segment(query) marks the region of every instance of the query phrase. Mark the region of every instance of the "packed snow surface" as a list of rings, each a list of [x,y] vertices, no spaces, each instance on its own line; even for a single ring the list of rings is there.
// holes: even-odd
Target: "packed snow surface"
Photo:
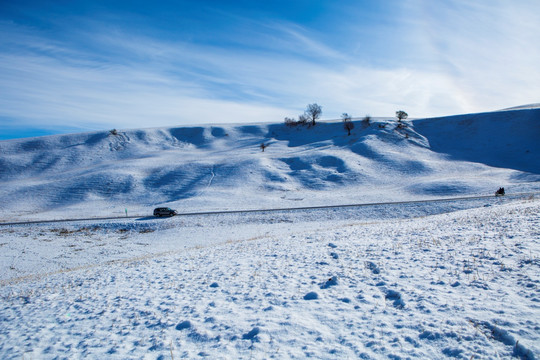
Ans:
[[[375,220],[358,209],[339,209],[259,215],[250,213],[239,219],[232,214],[189,218],[180,217],[155,221],[149,220],[6,226],[0,229],[2,286],[0,290],[0,356],[4,359],[38,358],[153,359],[202,358],[222,359],[303,358],[426,359],[453,358],[457,359],[536,358],[540,355],[540,199],[501,201],[495,197],[479,207],[435,215]],[[378,212],[392,212],[391,208],[378,208]]]
[[[540,357],[540,110],[536,105],[502,111],[399,122],[386,118],[356,121],[349,137],[341,122],[321,122],[312,127],[277,124],[231,125],[108,131],[0,141],[0,359],[168,359],[191,358],[232,359],[294,358],[429,359],[536,359]],[[153,218],[152,208],[170,205],[184,215],[168,218]],[[494,192],[503,185],[508,195],[495,198]],[[59,220],[47,223],[27,223],[31,220]]]

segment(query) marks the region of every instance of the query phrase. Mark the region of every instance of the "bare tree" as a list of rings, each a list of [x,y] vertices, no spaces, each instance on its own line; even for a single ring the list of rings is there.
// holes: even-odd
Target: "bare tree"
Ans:
[[[307,124],[307,123],[310,119],[307,114],[301,114],[303,115],[299,115],[298,122],[299,124],[303,125]]]
[[[298,122],[292,118],[286,117],[285,116],[284,121],[286,126],[292,127],[298,125]]]
[[[316,125],[316,120],[319,119],[322,113],[322,107],[315,103],[313,104],[309,104],[306,109],[304,114],[305,114],[311,123],[312,127]]]
[[[352,135],[351,134],[351,130],[354,128],[354,124],[351,120],[351,116],[349,114],[345,113],[343,113],[342,116],[342,120],[344,124],[344,129],[348,131],[348,136]]]
[[[290,127],[300,125],[305,125],[311,122],[310,126],[314,126],[322,113],[322,107],[315,103],[313,104],[309,104],[303,114],[299,115],[298,122],[291,118],[285,116],[284,120],[285,124]]]
[[[399,122],[401,122],[401,120],[405,119],[409,116],[408,115],[405,111],[401,110],[397,111],[396,112],[396,116]]]
[[[362,121],[364,125],[364,126],[368,127],[369,126],[371,121],[371,117],[370,115],[366,115],[362,120]]]

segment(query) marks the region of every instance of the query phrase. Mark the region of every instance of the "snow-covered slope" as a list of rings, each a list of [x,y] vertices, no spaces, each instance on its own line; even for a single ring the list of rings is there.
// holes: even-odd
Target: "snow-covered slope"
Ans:
[[[539,144],[540,108],[408,121],[403,129],[392,119],[376,119],[368,126],[356,121],[352,136],[347,136],[340,122],[323,122],[314,127],[288,128],[281,124],[261,124],[134,130],[53,136],[0,142],[0,221],[118,215],[128,212],[149,215],[156,204],[169,204],[183,211],[282,207],[279,211],[203,214],[160,219],[149,216],[0,226],[0,359],[36,358],[141,359],[209,358],[214,359],[312,358],[411,359],[537,359],[540,355],[540,271],[540,201],[536,194],[513,196],[313,209],[282,209],[289,207],[433,198],[492,193],[501,185],[510,193],[540,191]],[[262,153],[260,143],[268,145]]]
[[[521,110],[494,112],[418,120],[414,122],[415,129],[430,140],[430,148],[434,151],[449,154],[454,159],[486,164],[494,167],[514,169],[538,175],[540,171],[540,157],[538,151],[540,147],[540,109],[525,109]]]
[[[528,109],[408,121],[404,129],[398,129],[393,119],[376,119],[368,126],[357,120],[351,136],[347,135],[340,122],[322,122],[314,127],[287,127],[283,124],[232,125],[124,130],[115,135],[108,131],[0,141],[0,219],[51,218],[63,216],[67,212],[79,216],[105,216],[122,214],[127,208],[130,214],[148,214],[155,205],[169,205],[184,211],[219,209],[260,208],[400,200],[460,195],[490,194],[501,185],[514,192],[538,190],[540,186],[540,109]],[[262,143],[268,145],[263,153],[259,147]]]
[[[6,282],[0,281],[0,358],[5,359],[223,359],[537,359],[540,355],[540,270],[540,201],[536,199],[502,204],[494,196],[475,209],[412,219],[376,220],[348,209],[281,213],[264,217],[253,214],[189,217],[155,220],[128,220],[0,227],[0,273]],[[385,206],[373,210],[384,214],[390,209]]]
[[[503,111],[508,110],[512,110],[529,109],[539,109],[540,107],[540,103],[532,103],[534,104],[529,104],[512,107],[501,110]]]

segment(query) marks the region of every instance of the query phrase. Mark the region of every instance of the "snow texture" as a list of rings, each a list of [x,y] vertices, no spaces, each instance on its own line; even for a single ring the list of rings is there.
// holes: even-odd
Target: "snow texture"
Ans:
[[[20,253],[8,251],[3,257],[0,316],[2,320],[0,350],[1,358],[203,358],[431,358],[537,358],[540,351],[540,270],[540,200],[530,199],[410,219],[370,221],[360,219],[343,222],[323,218],[315,223],[309,221],[277,222],[264,233],[257,227],[242,227],[239,234],[229,237],[218,230],[203,244],[194,244],[184,239],[185,228],[181,221],[171,224],[170,231],[140,232],[134,229],[114,235],[103,231],[72,231],[87,224],[70,224],[68,231],[58,231],[50,225],[30,225],[0,229],[0,239],[3,249],[25,247]],[[39,269],[47,264],[36,251],[41,243],[64,249],[50,260],[60,265],[54,272],[40,273]],[[77,255],[90,252],[84,247],[101,247],[100,258],[80,267]],[[146,254],[118,260],[117,255],[122,248],[144,247]],[[16,278],[19,266],[35,261],[33,274]],[[159,250],[153,248],[153,243],[162,244]]]
[[[129,215],[150,215],[153,207],[170,206],[184,212],[216,210],[274,208],[424,199],[456,196],[489,195],[502,185],[510,193],[540,191],[540,108],[525,109],[406,121],[399,128],[396,120],[376,118],[368,125],[357,120],[352,135],[348,136],[341,122],[321,122],[314,127],[287,127],[283,124],[236,125],[120,130],[114,136],[110,131],[0,141],[0,221],[39,219],[62,219],[67,215],[73,217],[122,216],[127,209]],[[263,153],[260,148],[261,142],[268,145]]]
[[[376,119],[368,126],[358,121],[350,137],[339,123],[321,123],[311,128],[288,128],[280,124],[133,130],[0,141],[0,220],[0,357],[4,359],[169,359],[192,358],[231,359],[295,358],[424,359],[536,359],[540,358],[540,232],[539,109],[526,109],[408,121],[401,130],[392,119]],[[284,210],[192,215],[160,219],[149,216],[157,205],[171,205],[182,212],[280,208]],[[9,221],[123,215],[126,209],[137,218],[6,225]],[[315,209],[285,210],[289,207],[412,200],[429,201]],[[492,195],[500,185],[506,188],[508,196],[432,201],[437,198],[467,195]],[[263,153],[258,147],[263,141],[269,145]]]

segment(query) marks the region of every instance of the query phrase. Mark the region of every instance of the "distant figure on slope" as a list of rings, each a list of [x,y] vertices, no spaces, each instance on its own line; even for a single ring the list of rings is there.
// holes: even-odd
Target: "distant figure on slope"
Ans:
[[[495,193],[495,196],[501,196],[505,195],[505,192],[504,187],[500,187]]]

